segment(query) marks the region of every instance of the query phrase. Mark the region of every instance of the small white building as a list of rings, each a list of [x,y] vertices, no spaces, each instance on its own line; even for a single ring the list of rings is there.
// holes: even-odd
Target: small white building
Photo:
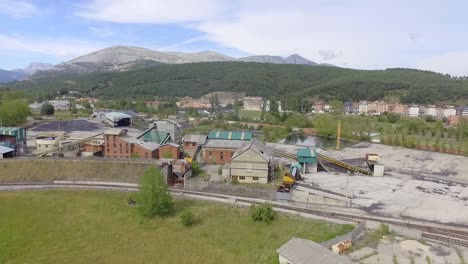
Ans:
[[[368,111],[368,102],[366,101],[361,101],[359,104],[359,108],[358,110],[359,114],[362,114],[367,115]]]
[[[262,97],[244,97],[243,106],[244,110],[261,111],[262,111],[263,99]]]
[[[437,115],[437,111],[435,106],[434,105],[430,105],[425,108],[425,115],[430,116],[436,117]]]
[[[420,109],[418,105],[411,105],[408,109],[408,115],[411,117],[418,117],[419,115],[419,113]]]
[[[445,117],[455,116],[456,114],[456,109],[452,106],[447,106],[447,107],[443,109],[443,114],[441,114]]]

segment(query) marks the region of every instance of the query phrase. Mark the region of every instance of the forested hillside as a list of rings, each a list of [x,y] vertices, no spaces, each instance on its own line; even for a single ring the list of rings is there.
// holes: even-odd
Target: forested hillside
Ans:
[[[58,77],[40,78],[26,81],[4,84],[2,88],[25,90],[32,98],[47,97],[73,90],[81,91],[84,96],[89,96],[107,98],[139,98],[153,96],[186,96],[197,97],[213,91],[241,91],[252,96],[277,97],[291,96],[300,97],[312,96],[326,99],[353,100],[379,100],[385,98],[399,99],[405,103],[419,103],[423,104],[443,102],[456,103],[468,103],[468,80],[431,72],[406,69],[370,70],[357,70],[332,67],[314,67],[302,65],[286,65],[234,62],[210,62],[208,63],[194,63],[174,65],[158,65],[125,72],[111,72],[80,75],[65,75]]]

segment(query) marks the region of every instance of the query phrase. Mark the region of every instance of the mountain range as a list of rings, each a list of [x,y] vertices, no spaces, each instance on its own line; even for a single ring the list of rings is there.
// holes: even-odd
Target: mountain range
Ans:
[[[29,65],[22,69],[15,69],[11,71],[8,71],[0,69],[0,83],[5,82],[9,82],[18,80],[22,80],[34,75],[35,74],[40,71],[46,71],[52,69],[54,66],[51,64],[36,62],[34,62],[29,64]]]
[[[236,58],[212,51],[204,51],[192,53],[176,52],[162,52],[140,47],[126,46],[113,46],[84,55],[63,63],[53,66],[49,64],[37,63],[33,63],[24,69],[11,71],[3,71],[0,74],[0,82],[7,82],[29,78],[48,77],[66,74],[82,74],[98,72],[117,71],[125,71],[163,64],[180,64],[202,62],[213,62],[234,61],[264,63],[283,64],[295,64],[315,66],[334,66],[326,64],[319,64],[304,58],[296,54],[291,55],[285,58],[278,56],[265,55]]]

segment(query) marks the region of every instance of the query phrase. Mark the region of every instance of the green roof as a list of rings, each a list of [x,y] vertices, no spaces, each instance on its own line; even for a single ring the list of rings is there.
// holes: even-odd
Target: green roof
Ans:
[[[216,139],[235,140],[251,140],[253,136],[252,132],[246,132],[226,131],[211,131],[210,133],[209,131],[208,138],[211,139]]]
[[[317,153],[315,149],[303,148],[299,148],[301,149],[297,149],[297,156],[300,157],[317,157]]]
[[[26,136],[26,131],[24,128],[18,127],[0,127],[0,135],[15,136],[16,140],[19,141],[25,140]]]
[[[162,140],[166,137],[167,133],[161,131],[157,131],[153,130],[148,132],[144,135],[143,140],[147,142],[151,142],[155,143],[160,144]]]

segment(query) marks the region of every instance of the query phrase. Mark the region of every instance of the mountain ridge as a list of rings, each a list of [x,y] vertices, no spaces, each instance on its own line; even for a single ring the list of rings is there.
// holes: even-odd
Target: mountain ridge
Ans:
[[[46,71],[42,71],[37,74],[32,76],[32,78],[43,77],[65,74],[82,74],[95,72],[116,71],[126,71],[142,67],[151,61],[163,64],[177,64],[207,62],[236,61],[266,63],[283,64],[300,64],[314,66],[321,65],[306,59],[297,54],[293,54],[285,58],[278,56],[265,55],[236,58],[222,54],[218,52],[207,50],[193,53],[169,51],[168,52],[158,51],[146,48],[133,46],[114,46],[91,52],[65,62],[61,63]]]

